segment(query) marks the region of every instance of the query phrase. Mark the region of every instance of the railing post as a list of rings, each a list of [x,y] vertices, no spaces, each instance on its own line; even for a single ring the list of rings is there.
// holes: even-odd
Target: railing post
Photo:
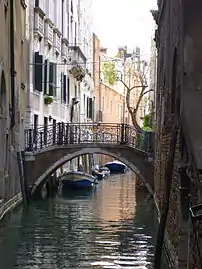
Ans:
[[[130,130],[129,128],[132,128],[128,125],[125,125],[125,144],[130,144],[130,139],[129,141],[130,136],[129,138]]]
[[[125,142],[125,124],[121,124],[121,144],[124,144]]]
[[[40,147],[42,150],[43,146],[43,132],[41,130],[40,135]]]
[[[58,126],[58,144],[61,145],[62,143],[62,139],[63,141],[62,137],[63,139],[62,130],[62,125],[59,121]]]
[[[68,144],[69,138],[69,125],[68,122],[65,126],[65,142],[64,140],[65,144]]]
[[[70,144],[74,144],[74,135],[73,131],[74,125],[70,124]]]
[[[56,141],[56,123],[53,123],[53,131],[52,129],[53,133],[52,139],[53,137],[52,141],[53,146],[54,145]]]

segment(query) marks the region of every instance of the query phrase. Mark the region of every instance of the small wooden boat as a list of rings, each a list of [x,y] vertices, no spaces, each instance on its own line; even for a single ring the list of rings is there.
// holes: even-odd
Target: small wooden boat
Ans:
[[[110,173],[126,173],[128,170],[127,166],[123,163],[119,161],[111,161],[113,162],[109,162],[104,165],[106,167],[110,170]]]
[[[78,171],[68,171],[70,172],[66,172],[60,176],[59,180],[61,183],[63,188],[72,189],[91,189],[96,186],[97,182],[96,178],[90,174],[86,172]]]

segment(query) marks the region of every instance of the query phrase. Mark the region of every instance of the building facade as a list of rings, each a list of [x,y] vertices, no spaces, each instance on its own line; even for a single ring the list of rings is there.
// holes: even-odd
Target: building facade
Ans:
[[[95,114],[95,120],[98,124],[99,122],[108,123],[114,123],[114,124],[123,122],[123,114],[125,103],[124,86],[119,81],[115,81],[111,86],[104,75],[104,71],[105,63],[115,65],[115,71],[120,70],[121,72],[120,66],[122,67],[121,59],[115,57],[111,57],[107,55],[107,49],[102,49],[99,38],[93,33],[93,67],[94,89],[94,96],[95,104],[94,108]],[[99,156],[97,162],[104,164],[108,161],[112,161],[112,158],[108,156]]]
[[[27,106],[27,127],[31,126],[36,128],[41,125],[50,125],[59,122],[80,122],[82,114],[82,120],[87,119],[87,108],[84,110],[87,97],[84,101],[84,92],[88,92],[88,96],[92,90],[92,80],[91,76],[92,68],[87,63],[92,57],[92,42],[89,16],[90,10],[88,10],[89,5],[80,0],[76,1],[64,0],[59,3],[53,0],[49,1],[41,0],[29,2],[30,22],[29,20],[30,30],[30,58],[29,69],[30,73],[29,80],[29,92]]]
[[[27,46],[28,40],[26,28],[26,5],[25,1],[0,1],[0,16],[1,26],[0,30],[1,34],[0,45],[0,219],[5,210],[6,210],[21,199],[21,190],[20,179],[18,169],[18,162],[17,157],[19,152],[23,150],[24,146],[24,131],[27,82],[27,75],[26,71],[27,65]]]
[[[195,1],[194,5],[189,1],[168,1],[158,0],[158,11],[152,12],[158,26],[155,38],[158,51],[157,85],[156,100],[156,139],[155,162],[155,195],[158,206],[161,213],[163,212],[166,204],[170,203],[166,226],[166,235],[165,240],[169,255],[172,268],[183,268],[192,269],[201,267],[201,212],[199,212],[200,206],[195,208],[192,206],[199,206],[201,199],[201,174],[202,164],[201,151],[202,145],[201,132],[201,91],[202,87],[201,74],[202,66],[201,37],[198,25],[201,25],[202,21],[201,13],[202,5],[202,1]]]
[[[78,0],[63,0],[59,2],[54,0],[35,0],[29,1],[29,40],[30,44],[29,49],[29,84],[27,98],[27,107],[26,128],[34,128],[35,138],[37,144],[38,138],[37,128],[41,126],[43,133],[47,133],[48,128],[57,128],[57,123],[74,123],[86,122],[93,119],[93,99],[91,96],[93,90],[92,67],[92,34],[91,27],[92,23],[91,4],[91,0],[86,1]],[[43,139],[47,139],[45,135]]]

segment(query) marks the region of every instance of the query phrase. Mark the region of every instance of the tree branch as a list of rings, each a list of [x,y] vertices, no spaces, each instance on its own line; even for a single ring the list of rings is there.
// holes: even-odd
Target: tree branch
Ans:
[[[142,97],[146,94],[155,90],[151,89],[149,90],[145,92],[144,92]]]

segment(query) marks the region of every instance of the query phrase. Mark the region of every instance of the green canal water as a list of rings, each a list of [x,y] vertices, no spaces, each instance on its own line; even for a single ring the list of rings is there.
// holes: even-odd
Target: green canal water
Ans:
[[[134,175],[130,174],[124,175],[112,176],[107,180],[99,183],[97,190],[90,194],[59,194],[52,198],[42,201],[33,202],[30,206],[28,210],[19,209],[6,219],[5,219],[0,227],[0,269],[76,269],[80,268],[85,269],[110,269],[114,268],[121,269],[139,269],[152,268],[157,225],[155,209],[153,202],[149,200],[147,194],[136,191],[136,183]],[[161,268],[168,268],[165,264]]]

